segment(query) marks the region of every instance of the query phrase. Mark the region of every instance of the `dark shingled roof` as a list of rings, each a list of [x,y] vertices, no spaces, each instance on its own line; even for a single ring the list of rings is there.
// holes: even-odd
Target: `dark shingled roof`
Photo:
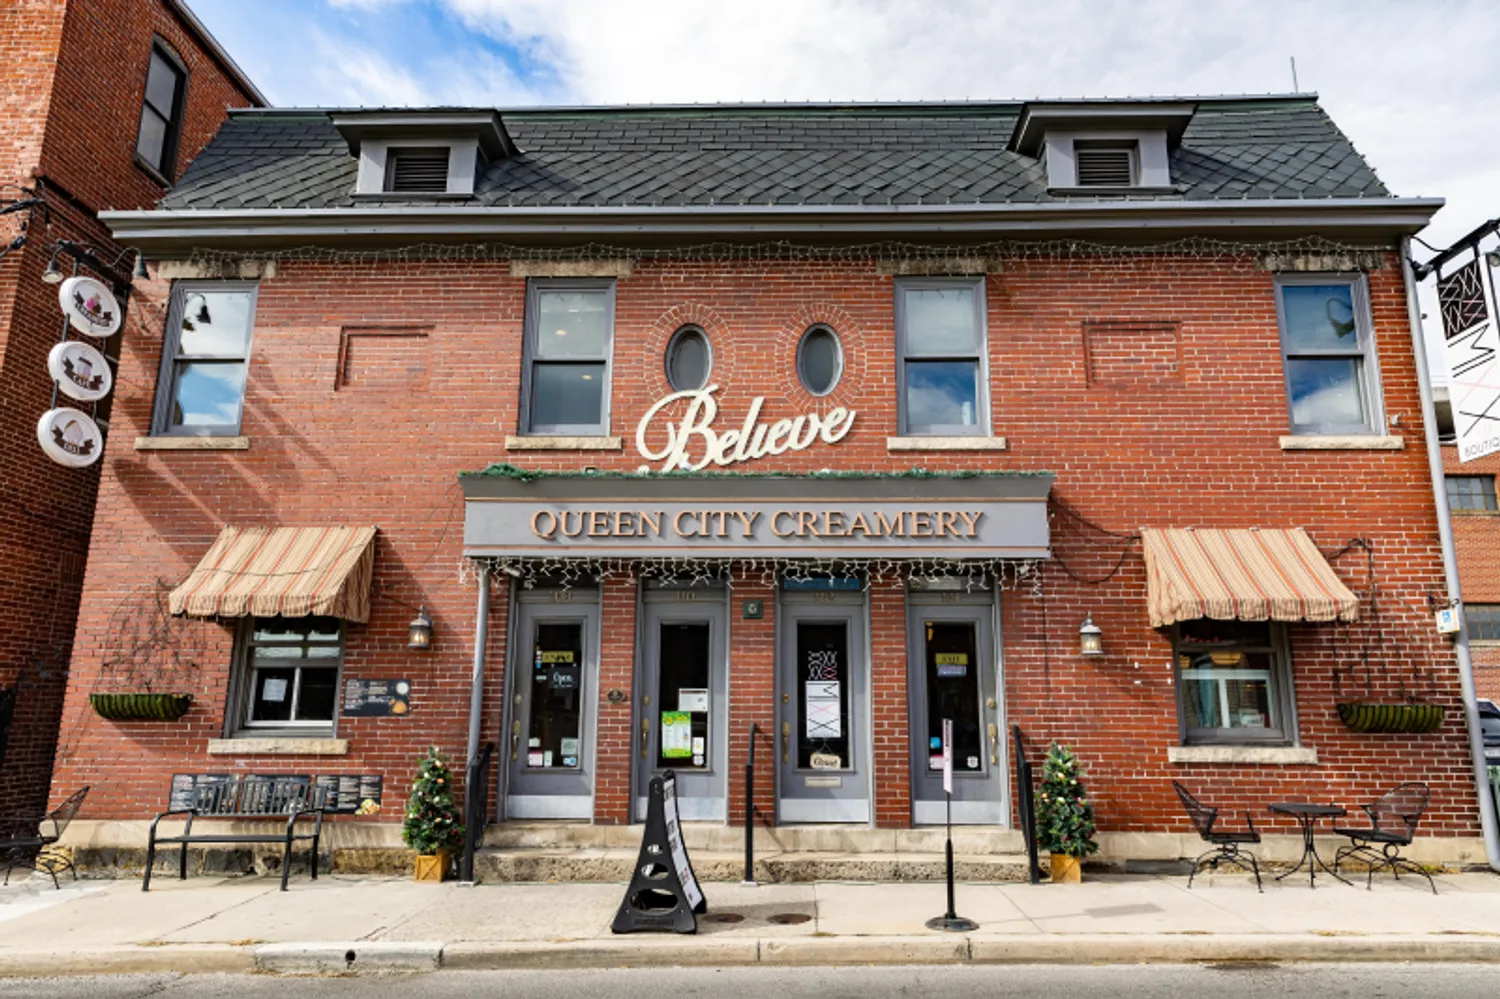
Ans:
[[[1007,149],[1022,103],[822,106],[735,106],[543,109],[500,112],[521,154],[492,163],[467,204],[490,206],[610,206],[998,204],[1081,200],[1049,194],[1042,161]],[[1202,99],[1170,163],[1176,194],[1140,194],[1131,197],[1209,200],[1383,197],[1390,195],[1368,164],[1310,95],[1270,99]],[[325,111],[235,111],[159,207],[169,209],[334,208],[366,204],[353,198],[357,162]]]

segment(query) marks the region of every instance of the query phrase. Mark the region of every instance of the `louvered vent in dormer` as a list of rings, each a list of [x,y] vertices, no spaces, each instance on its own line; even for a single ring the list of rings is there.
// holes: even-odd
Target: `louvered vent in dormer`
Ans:
[[[1130,187],[1136,185],[1136,144],[1098,144],[1075,142],[1074,147],[1077,181],[1078,187]]]
[[[385,190],[394,193],[442,193],[447,191],[450,149],[445,146],[421,148],[391,148],[387,155],[387,174]]]

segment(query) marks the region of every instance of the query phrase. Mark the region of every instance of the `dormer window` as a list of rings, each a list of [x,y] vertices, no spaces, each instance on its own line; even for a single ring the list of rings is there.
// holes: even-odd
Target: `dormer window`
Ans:
[[[489,163],[518,153],[496,111],[415,110],[411,111],[361,111],[335,112],[329,116],[360,163],[354,194],[361,197],[440,198],[466,198],[474,196],[477,181]]]
[[[1135,187],[1138,182],[1139,143],[1129,141],[1099,141],[1075,140],[1073,147],[1077,187]]]
[[[1056,195],[1084,195],[1091,196],[1175,193],[1170,173],[1170,151],[1179,144],[1194,111],[1194,105],[1175,101],[1107,101],[1037,102],[1024,106],[1012,136],[1009,148],[1044,162],[1049,191]]]
[[[450,155],[450,147],[443,146],[422,148],[387,148],[384,191],[394,193],[418,192],[423,193],[447,193]]]

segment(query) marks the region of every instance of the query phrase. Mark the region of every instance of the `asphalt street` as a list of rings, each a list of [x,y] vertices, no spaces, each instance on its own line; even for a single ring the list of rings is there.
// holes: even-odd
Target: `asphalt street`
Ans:
[[[0,999],[324,999],[437,999],[483,997],[499,999],[574,999],[579,996],[607,996],[611,999],[648,999],[734,996],[773,999],[916,999],[920,997],[1064,997],[1107,995],[1114,999],[1179,999],[1186,995],[1207,995],[1215,999],[1319,997],[1323,999],[1372,999],[1419,996],[1423,999],[1462,999],[1495,994],[1500,983],[1500,965],[1425,964],[1321,965],[1230,964],[1224,965],[1037,966],[1019,965],[936,967],[759,968],[561,971],[442,972],[420,975],[296,978],[255,975],[145,975],[40,979],[0,979]]]

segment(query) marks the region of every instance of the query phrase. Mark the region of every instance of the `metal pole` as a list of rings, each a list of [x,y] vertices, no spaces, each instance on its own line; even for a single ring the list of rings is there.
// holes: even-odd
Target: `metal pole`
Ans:
[[[757,886],[754,874],[754,774],[755,742],[758,731],[758,724],[752,722],[749,731],[749,747],[747,763],[745,769],[745,854],[742,886]]]
[[[946,841],[945,846],[947,893],[947,907],[945,918],[949,920],[954,920],[958,919],[955,908],[954,859],[951,826],[951,810],[952,798],[951,791],[945,791],[946,807]]]
[[[472,670],[469,726],[468,730],[466,760],[471,764],[478,753],[482,718],[483,687],[485,671],[485,658],[488,634],[490,572],[487,565],[480,565],[478,573],[478,595],[476,613],[475,641]]]
[[[1411,260],[1411,238],[1404,236],[1401,247],[1402,263],[1422,413],[1425,441],[1436,508],[1446,584],[1450,599],[1461,608],[1462,594],[1447,497],[1445,480],[1416,286]],[[1474,780],[1477,794],[1481,827],[1488,863],[1492,870],[1500,872],[1500,844],[1494,798],[1490,789],[1467,634],[1466,626],[1457,633],[1455,644]]]

